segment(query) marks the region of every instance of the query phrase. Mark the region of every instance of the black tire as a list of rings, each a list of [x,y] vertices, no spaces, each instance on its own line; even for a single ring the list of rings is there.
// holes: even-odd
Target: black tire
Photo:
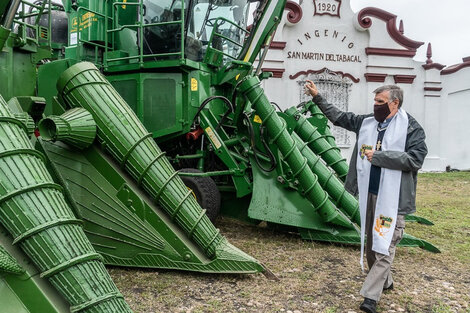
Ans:
[[[221,196],[219,191],[215,183],[212,178],[208,177],[202,177],[180,176],[182,180],[188,188],[192,190],[197,201],[201,206],[202,208],[206,210],[206,214],[210,220],[214,223],[219,214],[220,210],[221,202]],[[180,170],[180,172],[189,173],[202,173],[200,170],[191,168],[185,168]]]

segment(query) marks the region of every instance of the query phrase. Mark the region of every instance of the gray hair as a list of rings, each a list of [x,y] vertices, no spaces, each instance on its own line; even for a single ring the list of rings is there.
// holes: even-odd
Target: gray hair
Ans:
[[[383,86],[378,88],[373,91],[376,94],[383,93],[381,92],[389,91],[389,100],[392,101],[396,99],[400,100],[399,101],[398,107],[399,109],[402,105],[403,101],[403,91],[399,86],[395,85],[385,85]]]

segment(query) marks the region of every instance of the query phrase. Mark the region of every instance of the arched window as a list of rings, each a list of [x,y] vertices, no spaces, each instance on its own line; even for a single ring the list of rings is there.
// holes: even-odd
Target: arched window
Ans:
[[[322,96],[330,103],[344,111],[348,110],[349,95],[351,90],[352,82],[348,77],[343,77],[326,69],[322,72],[317,74],[309,74],[297,82],[299,86],[299,98],[300,102],[308,101],[312,99],[309,95],[305,95],[304,91],[304,87],[306,80],[310,80],[314,82]],[[332,133],[336,139],[336,142],[339,147],[351,147],[351,142],[350,137],[345,129],[339,127],[333,126],[331,122],[329,123]]]

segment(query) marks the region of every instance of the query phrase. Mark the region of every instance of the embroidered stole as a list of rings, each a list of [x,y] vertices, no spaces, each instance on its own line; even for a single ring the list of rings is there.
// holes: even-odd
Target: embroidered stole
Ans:
[[[372,238],[368,238],[368,240],[373,240],[372,250],[385,255],[389,255],[388,250],[391,242],[395,227],[398,210],[399,199],[402,171],[382,168],[375,212]],[[365,225],[371,164],[364,155],[364,150],[375,146],[378,134],[378,123],[374,117],[365,118],[359,131],[358,140],[357,174],[357,178],[359,194],[359,203],[361,219],[361,256],[360,261],[361,267],[364,271],[364,266],[363,262],[364,254]],[[408,115],[403,109],[399,109],[388,126],[382,142],[382,151],[404,151],[408,126]]]

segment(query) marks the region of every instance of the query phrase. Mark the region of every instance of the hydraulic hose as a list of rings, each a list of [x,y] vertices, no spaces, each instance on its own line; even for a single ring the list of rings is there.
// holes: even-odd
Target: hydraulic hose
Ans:
[[[258,156],[260,153],[257,149],[255,143],[255,138],[253,126],[251,122],[250,117],[245,113],[243,113],[243,117],[247,123],[247,127],[250,138],[250,145],[253,151],[253,156],[254,154],[255,161],[260,169],[265,172],[269,172],[273,171],[276,167],[276,161],[273,153],[272,152],[264,139],[264,126],[260,126],[260,139],[262,142],[265,149],[268,153],[268,157],[269,157],[271,163],[271,167],[267,169],[262,166]]]

